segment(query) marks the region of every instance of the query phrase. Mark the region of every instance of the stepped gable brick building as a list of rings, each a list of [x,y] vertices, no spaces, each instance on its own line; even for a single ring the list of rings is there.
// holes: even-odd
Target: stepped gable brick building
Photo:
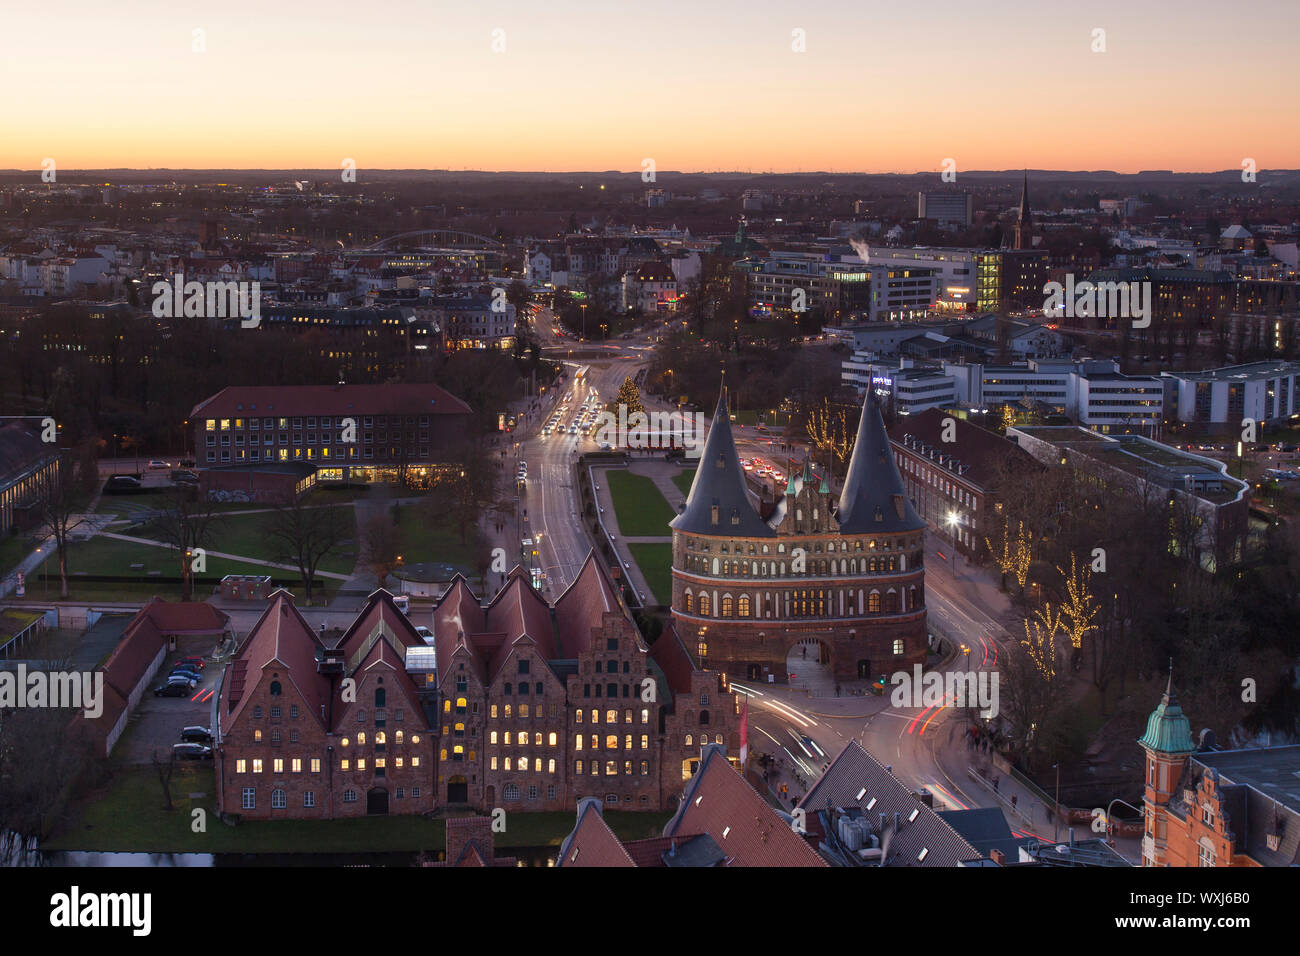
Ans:
[[[796,644],[812,645],[837,680],[865,679],[923,662],[927,651],[923,538],[926,527],[907,496],[877,404],[869,389],[844,485],[837,501],[824,478],[819,481],[806,464],[801,474],[791,474],[770,516],[764,520],[751,502],[732,438],[725,389],[716,410],[684,511],[673,520],[673,621],[688,648],[700,666],[753,680],[787,679],[786,659]]]
[[[1192,737],[1189,720],[1178,705],[1171,674],[1160,703],[1149,717],[1145,734],[1137,742],[1145,752],[1143,867],[1300,866],[1300,787],[1296,783],[1300,770],[1300,745],[1218,751],[1211,732],[1203,730],[1199,747]]]
[[[530,586],[523,570],[517,567],[492,601],[482,605],[463,578],[455,579],[433,610],[440,716],[437,787],[439,803],[521,811],[571,809],[584,797],[595,797],[611,808],[647,810],[671,807],[698,762],[683,747],[684,740],[720,739],[734,756],[739,750],[737,701],[718,676],[696,669],[672,634],[663,634],[650,654],[600,561],[590,554],[572,584],[551,606]]]
[[[275,592],[268,608],[244,640],[223,675],[217,705],[216,766],[219,811],[256,819],[326,819],[388,813],[424,813],[434,808],[434,728],[426,711],[427,698],[404,667],[408,650],[425,644],[385,590],[375,591],[356,620],[333,647],[323,642],[298,612],[288,591]]]

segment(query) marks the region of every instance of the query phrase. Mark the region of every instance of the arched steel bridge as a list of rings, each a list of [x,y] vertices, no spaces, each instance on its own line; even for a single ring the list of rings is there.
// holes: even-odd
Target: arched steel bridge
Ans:
[[[448,229],[433,229],[407,232],[388,237],[366,246],[356,247],[349,251],[360,252],[386,250],[408,245],[412,246],[451,249],[461,248],[468,249],[484,249],[501,252],[505,252],[506,244],[491,237],[464,231]]]

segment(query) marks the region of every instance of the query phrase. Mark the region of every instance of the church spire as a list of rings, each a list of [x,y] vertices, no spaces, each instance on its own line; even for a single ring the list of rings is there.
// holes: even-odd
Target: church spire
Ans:
[[[1032,223],[1028,195],[1027,169],[1025,171],[1018,217],[1015,226],[1014,249],[1027,249],[1032,248]]]

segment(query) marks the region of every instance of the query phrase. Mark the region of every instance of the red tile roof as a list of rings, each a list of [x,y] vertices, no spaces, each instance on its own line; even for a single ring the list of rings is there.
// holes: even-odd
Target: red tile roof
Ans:
[[[323,725],[330,694],[330,680],[317,671],[316,653],[322,646],[315,632],[298,611],[288,591],[278,590],[272,596],[271,603],[237,650],[224,689],[224,706],[229,718],[225,723],[234,724],[247,700],[244,692],[249,681],[256,683],[262,670],[275,662],[286,670],[286,678],[296,687],[314,718]]]
[[[165,638],[150,612],[150,606],[145,606],[128,624],[121,639],[102,667],[105,683],[113,688],[124,698],[128,698],[147,671],[149,666],[165,646]]]
[[[604,613],[619,612],[631,619],[611,581],[607,569],[591,550],[574,580],[555,602],[555,614],[562,654],[566,658],[574,658],[589,648],[594,630],[600,628]]]
[[[207,602],[168,602],[156,596],[142,611],[147,613],[163,634],[223,634],[229,622],[229,615]]]
[[[565,867],[632,867],[637,865],[604,820],[600,802],[598,798],[584,798],[579,802],[577,825],[562,844],[556,866]]]
[[[468,415],[471,408],[465,403],[435,384],[404,383],[375,385],[366,384],[323,386],[230,386],[202,401],[191,410],[190,419],[234,417],[253,413],[278,416],[373,414],[397,414]]]
[[[787,867],[823,867],[829,865],[802,837],[794,832],[789,823],[746,782],[727,760],[724,747],[711,745],[703,749],[699,769],[685,790],[677,813],[665,828],[665,837],[707,833],[728,856],[728,866]]]
[[[341,638],[338,645],[343,651],[347,662],[351,665],[353,657],[381,634],[394,641],[402,649],[413,646],[425,646],[423,640],[417,633],[407,617],[396,607],[391,593],[381,588],[371,594],[366,605]]]
[[[698,669],[677,633],[673,624],[669,623],[650,649],[650,656],[664,672],[669,688],[675,694],[690,692],[692,676]]]
[[[517,641],[526,636],[531,639],[546,660],[555,658],[554,626],[549,605],[529,584],[520,568],[515,568],[511,577],[487,609],[487,624],[493,631],[504,636],[491,658],[488,671],[489,677],[497,673]]]

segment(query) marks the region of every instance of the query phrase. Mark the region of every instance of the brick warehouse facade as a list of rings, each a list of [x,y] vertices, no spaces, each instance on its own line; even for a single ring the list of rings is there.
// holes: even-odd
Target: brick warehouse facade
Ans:
[[[702,744],[720,745],[734,762],[740,750],[738,701],[720,675],[697,668],[671,627],[648,649],[594,554],[554,605],[546,604],[518,567],[492,601],[482,604],[459,576],[433,609],[433,646],[426,645],[386,590],[375,591],[351,626],[335,640],[313,633],[286,592],[279,590],[223,674],[218,702],[216,761],[219,812],[253,819],[328,819],[376,814],[421,814],[449,805],[521,811],[572,810],[583,797],[598,797],[605,806],[631,810],[670,810],[697,768]]]
[[[300,615],[287,591],[276,591],[268,608],[240,646],[222,678],[217,717],[215,754],[219,812],[252,819],[332,819],[378,813],[422,813],[433,809],[434,730],[426,711],[427,699],[404,668],[405,651],[424,643],[385,590],[373,593],[364,609],[338,642],[327,647]]]
[[[673,621],[688,650],[701,667],[754,680],[787,680],[787,655],[800,642],[817,641],[822,661],[837,680],[865,679],[923,662],[928,650],[924,585],[924,523],[906,495],[875,399],[868,393],[843,491],[836,502],[825,479],[818,479],[806,463],[801,475],[789,475],[785,494],[765,519],[751,505],[732,436],[724,391],[714,417],[684,511],[673,522]]]
[[[719,676],[696,668],[670,629],[648,650],[601,565],[590,555],[572,584],[551,607],[539,596],[518,568],[493,600],[483,606],[462,579],[457,579],[439,601],[433,615],[441,714],[437,791],[439,803],[523,811],[574,809],[581,798],[595,796],[608,806],[632,810],[670,809],[698,764],[699,738],[706,733],[735,759],[740,747],[738,703]]]

